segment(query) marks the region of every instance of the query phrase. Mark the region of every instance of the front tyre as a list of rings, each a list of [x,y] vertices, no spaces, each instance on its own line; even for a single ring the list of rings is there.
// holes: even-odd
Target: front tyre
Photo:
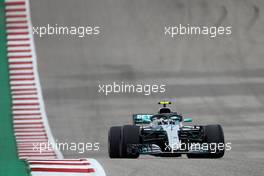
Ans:
[[[120,152],[120,156],[123,158],[137,158],[139,157],[138,146],[140,142],[140,127],[135,125],[124,125],[121,130],[121,135]]]
[[[208,125],[204,126],[204,139],[203,143],[207,143],[209,147],[209,153],[191,153],[187,154],[187,157],[190,158],[220,158],[224,156],[225,150],[225,145],[223,129],[222,129],[221,125]]]
[[[108,134],[108,149],[109,157],[112,158],[120,158],[120,148],[121,132],[121,126],[113,126],[115,127],[111,127]]]

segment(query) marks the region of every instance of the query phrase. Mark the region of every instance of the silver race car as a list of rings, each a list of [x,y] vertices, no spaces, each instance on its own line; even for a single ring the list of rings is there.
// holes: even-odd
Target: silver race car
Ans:
[[[129,125],[111,127],[108,134],[108,150],[110,158],[137,158],[142,154],[164,157],[179,157],[183,154],[187,154],[187,158],[220,158],[224,156],[225,150],[224,134],[221,125],[207,125],[203,126],[199,125],[184,125],[189,122],[192,122],[192,118],[183,118],[182,114],[177,112],[173,112],[166,106],[172,102],[163,101],[158,103],[164,106],[159,110],[158,114],[153,115],[151,114],[133,114],[133,124]]]

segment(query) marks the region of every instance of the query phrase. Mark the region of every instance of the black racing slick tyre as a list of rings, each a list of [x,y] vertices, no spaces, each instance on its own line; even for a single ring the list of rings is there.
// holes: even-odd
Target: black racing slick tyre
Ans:
[[[122,127],[121,134],[120,152],[120,156],[123,158],[137,158],[139,157],[138,146],[139,142],[140,144],[140,127],[135,125],[125,125]]]
[[[120,158],[120,148],[121,132],[121,128],[122,130],[121,126],[113,126],[115,127],[111,127],[108,134],[108,149],[109,157],[112,158]]]
[[[187,157],[190,158],[221,158],[224,156],[225,150],[225,145],[223,129],[222,129],[221,125],[208,125],[204,126],[204,139],[203,143],[207,143],[209,147],[209,153],[191,153],[187,154]]]

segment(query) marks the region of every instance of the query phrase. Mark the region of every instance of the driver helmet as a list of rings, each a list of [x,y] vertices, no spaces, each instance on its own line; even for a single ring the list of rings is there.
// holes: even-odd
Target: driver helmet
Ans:
[[[167,113],[171,113],[171,110],[170,109],[166,107],[167,108],[162,108],[159,110],[159,114]]]

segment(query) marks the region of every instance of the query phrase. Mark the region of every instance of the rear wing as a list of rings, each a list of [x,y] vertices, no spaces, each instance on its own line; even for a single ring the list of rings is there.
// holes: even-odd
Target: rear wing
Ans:
[[[139,124],[149,124],[151,121],[151,116],[153,116],[153,114],[133,114],[133,124],[136,124],[134,125]]]

